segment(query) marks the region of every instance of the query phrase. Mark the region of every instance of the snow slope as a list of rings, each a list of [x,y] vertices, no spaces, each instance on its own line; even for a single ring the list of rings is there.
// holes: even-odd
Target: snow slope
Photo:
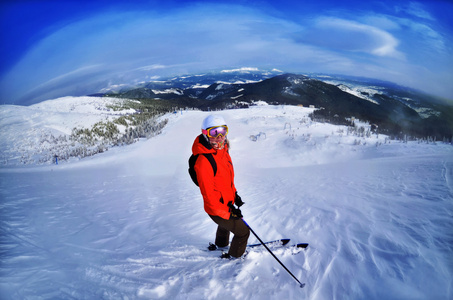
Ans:
[[[52,157],[55,153],[55,145],[49,142],[50,138],[68,137],[74,128],[89,128],[98,122],[105,121],[112,121],[120,116],[135,113],[135,110],[121,108],[124,102],[134,100],[103,97],[87,97],[64,97],[46,101],[29,106],[7,105],[0,105],[0,154],[1,164],[6,165],[17,164],[21,163],[21,156],[45,156],[48,152]],[[118,130],[124,134],[125,126],[118,125]],[[25,161],[33,161],[34,159],[22,160],[22,164]]]
[[[275,254],[306,285],[302,290],[292,277],[263,249],[255,248],[242,260],[225,261],[218,258],[219,252],[209,252],[204,249],[214,238],[216,226],[204,212],[200,193],[187,174],[187,158],[206,112],[186,112],[168,115],[169,122],[161,135],[126,147],[118,147],[92,157],[57,165],[0,168],[1,226],[0,299],[331,299],[453,299],[453,149],[451,145],[386,142],[384,136],[365,138],[349,135],[345,128],[311,122],[307,116],[311,109],[285,106],[260,106],[244,110],[230,110],[221,112],[230,126],[231,154],[236,170],[236,186],[245,203],[242,209],[245,219],[262,239],[291,238],[293,242],[310,242],[306,251],[287,248],[275,249]],[[257,240],[251,235],[250,244]]]

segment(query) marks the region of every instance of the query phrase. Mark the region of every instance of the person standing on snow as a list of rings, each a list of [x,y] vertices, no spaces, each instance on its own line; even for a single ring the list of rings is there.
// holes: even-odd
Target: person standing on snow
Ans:
[[[202,133],[195,140],[192,147],[193,155],[198,155],[194,168],[204,203],[204,209],[213,221],[218,225],[216,234],[215,243],[216,247],[226,247],[229,243],[230,232],[234,234],[228,253],[223,253],[222,258],[236,258],[241,257],[244,253],[247,245],[247,241],[250,234],[250,230],[242,220],[242,215],[240,209],[233,206],[235,203],[239,208],[243,203],[241,198],[237,193],[234,183],[234,171],[232,161],[228,151],[229,149],[229,143],[227,138],[228,128],[225,121],[221,115],[210,115],[202,121]],[[211,153],[217,167],[215,175],[213,166],[209,160],[205,155],[199,155]]]

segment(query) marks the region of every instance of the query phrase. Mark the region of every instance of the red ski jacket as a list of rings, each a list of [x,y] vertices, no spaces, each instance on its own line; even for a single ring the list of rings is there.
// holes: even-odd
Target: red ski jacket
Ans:
[[[229,201],[234,204],[236,189],[234,183],[234,170],[231,158],[228,152],[228,146],[226,143],[224,149],[220,150],[214,150],[208,141],[203,135],[199,135],[195,140],[192,147],[192,151],[194,155],[206,153],[212,153],[217,165],[217,171],[215,177],[213,168],[208,159],[203,155],[199,155],[196,161],[194,168],[196,172],[200,190],[204,201],[204,209],[209,215],[218,216],[224,219],[230,219],[230,209],[228,206]]]

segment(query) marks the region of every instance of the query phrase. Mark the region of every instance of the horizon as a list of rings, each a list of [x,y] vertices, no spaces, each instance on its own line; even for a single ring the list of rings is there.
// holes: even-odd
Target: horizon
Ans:
[[[359,1],[302,3],[293,0],[276,3],[269,1],[237,1],[228,2],[200,1],[103,1],[60,3],[56,1],[21,2],[6,1],[0,4],[3,44],[9,46],[1,48],[0,53],[4,59],[0,68],[0,98],[3,104],[27,105],[59,97],[89,95],[118,84],[135,84],[165,77],[204,73],[245,67],[263,70],[278,69],[285,73],[313,73],[361,77],[385,81],[447,99],[452,104],[453,59],[450,53],[453,46],[452,4],[446,1],[396,1],[391,4],[380,2],[363,3]]]

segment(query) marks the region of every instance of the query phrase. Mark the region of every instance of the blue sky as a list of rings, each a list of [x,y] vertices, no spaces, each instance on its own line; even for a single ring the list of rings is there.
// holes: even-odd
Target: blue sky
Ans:
[[[0,3],[1,44],[0,87],[0,103],[29,104],[66,95],[78,96],[93,93],[111,85],[147,81],[158,77],[244,67],[267,69],[276,68],[285,72],[308,73],[328,73],[361,76],[386,80],[448,98],[453,100],[453,4],[448,1],[324,1],[283,0],[279,1],[113,1],[7,1]]]

